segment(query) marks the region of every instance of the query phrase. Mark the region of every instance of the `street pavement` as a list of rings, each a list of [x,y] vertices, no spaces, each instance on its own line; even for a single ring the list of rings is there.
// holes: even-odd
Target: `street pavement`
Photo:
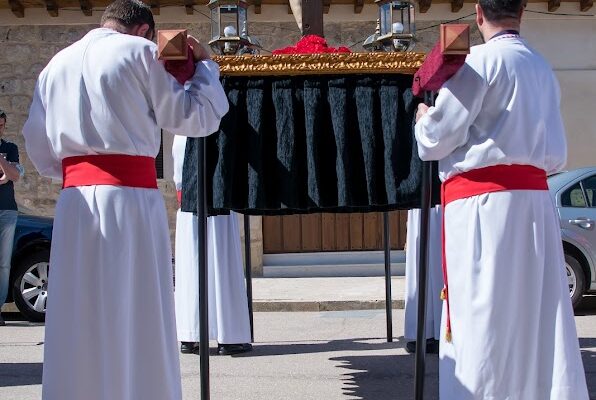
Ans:
[[[394,342],[388,343],[385,336],[386,327],[384,310],[355,310],[351,311],[305,312],[255,312],[255,338],[254,351],[243,356],[210,356],[211,399],[242,400],[330,400],[349,399],[376,400],[413,399],[414,357],[405,352],[403,334],[404,310],[394,310],[393,317]],[[40,400],[43,350],[43,326],[17,320],[9,320],[6,327],[0,327],[0,400]],[[596,399],[596,297],[588,298],[585,306],[576,313],[576,321],[591,399]],[[199,357],[195,355],[181,355],[181,365],[184,400],[199,399]],[[436,356],[428,354],[425,393],[425,399],[437,400],[437,376],[438,364]]]

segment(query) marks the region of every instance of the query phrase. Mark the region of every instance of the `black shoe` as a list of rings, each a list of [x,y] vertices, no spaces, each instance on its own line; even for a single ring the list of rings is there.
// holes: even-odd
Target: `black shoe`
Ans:
[[[1,316],[0,314],[0,326],[5,326],[6,324],[2,317]]]
[[[199,354],[199,344],[195,342],[181,342],[180,351],[181,353],[186,354]]]
[[[439,350],[439,341],[435,339],[427,339],[426,342],[426,353],[429,354],[438,354]],[[415,354],[416,352],[416,341],[409,341],[408,343],[407,341],[405,348],[407,352],[411,354]]]
[[[252,351],[253,347],[250,343],[245,343],[241,344],[218,344],[218,355],[231,355],[244,353]]]
[[[429,354],[438,354],[439,352],[439,341],[435,339],[427,339],[426,344],[426,353]]]

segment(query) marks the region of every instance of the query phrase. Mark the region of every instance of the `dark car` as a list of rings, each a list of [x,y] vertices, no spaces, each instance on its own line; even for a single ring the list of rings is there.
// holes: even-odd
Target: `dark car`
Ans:
[[[583,295],[596,290],[596,167],[587,167],[557,174],[548,178],[549,189],[557,210],[560,221],[567,275],[572,302],[575,307],[580,303]]]
[[[18,309],[28,320],[38,322],[44,321],[46,308],[51,236],[52,238],[53,218],[34,216],[32,212],[19,206],[19,211],[15,233],[8,297],[7,302],[14,301]]]

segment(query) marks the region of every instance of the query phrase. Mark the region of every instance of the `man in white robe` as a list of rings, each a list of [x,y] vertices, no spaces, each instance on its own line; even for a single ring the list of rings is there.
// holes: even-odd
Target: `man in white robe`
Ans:
[[[236,213],[210,217],[207,221],[208,274],[209,338],[218,342],[218,353],[224,355],[244,353],[252,349],[247,295],[245,286],[238,220]],[[199,304],[198,243],[198,222],[194,213],[177,210],[175,253],[175,298],[177,331],[182,353],[198,353],[200,336]],[[181,195],[184,158],[187,137],[175,136],[172,151],[174,163],[174,180],[179,196]]]
[[[42,398],[46,400],[182,400],[175,325],[170,238],[164,200],[156,185],[155,158],[160,149],[160,129],[180,135],[205,136],[218,130],[220,120],[229,107],[219,80],[218,66],[208,59],[208,52],[193,38],[189,37],[197,70],[184,89],[165,69],[157,57],[157,45],[150,41],[154,34],[154,21],[149,7],[137,0],[118,0],[109,6],[102,17],[101,28],[92,30],[80,40],[57,54],[41,73],[37,82],[28,119],[23,129],[28,155],[41,175],[55,179],[64,178],[64,187],[57,201],[50,261],[51,267],[46,320]]]
[[[426,353],[438,353],[438,341],[440,337],[442,306],[440,295],[443,285],[443,279],[441,265],[442,246],[441,237],[442,214],[440,206],[436,206],[429,210],[428,259],[425,325]],[[406,238],[405,305],[404,338],[407,340],[406,349],[409,353],[414,353],[416,348],[418,313],[418,268],[420,253],[420,229],[421,209],[413,209],[408,211]]]
[[[446,286],[440,350],[440,399],[445,400],[588,400],[588,394],[566,278],[559,222],[546,186],[546,175],[561,170],[566,162],[566,139],[560,111],[560,90],[551,67],[518,33],[524,4],[521,0],[478,0],[476,22],[486,43],[472,48],[465,64],[440,90],[434,107],[419,106],[415,134],[422,160],[439,160],[440,177],[443,182]]]

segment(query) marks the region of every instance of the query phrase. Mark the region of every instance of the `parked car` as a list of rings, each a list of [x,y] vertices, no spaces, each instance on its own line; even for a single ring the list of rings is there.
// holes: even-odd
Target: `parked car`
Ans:
[[[53,218],[35,216],[31,211],[19,206],[19,211],[15,233],[11,270],[9,285],[9,290],[7,302],[14,301],[20,312],[30,321],[40,322],[45,320],[46,303],[48,294],[47,288],[48,282],[50,248],[53,224]]]
[[[571,299],[574,307],[580,303],[584,294],[596,291],[596,167],[587,167],[557,174],[548,178],[549,189],[557,210],[560,220],[567,275]]]

